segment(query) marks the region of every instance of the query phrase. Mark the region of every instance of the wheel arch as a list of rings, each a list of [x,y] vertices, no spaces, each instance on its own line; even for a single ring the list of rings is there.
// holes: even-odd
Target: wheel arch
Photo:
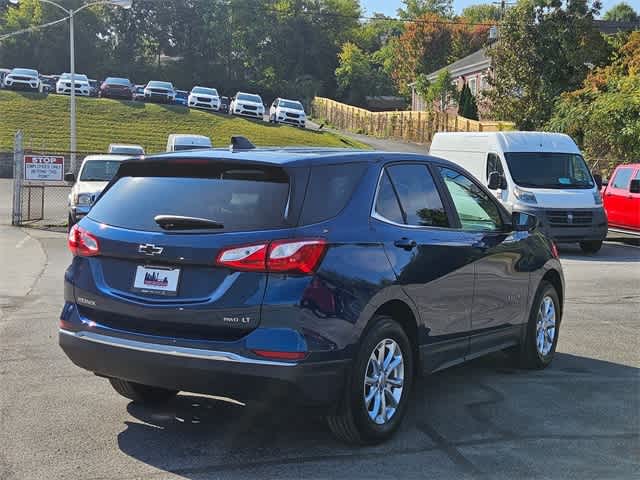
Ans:
[[[421,370],[419,342],[418,339],[418,321],[412,308],[404,300],[394,299],[384,303],[377,308],[372,317],[373,319],[377,315],[385,315],[390,317],[397,322],[398,322],[405,332],[410,342],[412,349],[412,354],[414,362],[414,372],[419,373]],[[370,321],[365,331],[367,331],[374,323]]]
[[[554,269],[549,269],[544,275],[540,281],[547,281],[553,285],[558,295],[560,302],[559,306],[562,315],[564,303],[564,291],[562,278],[559,272]]]

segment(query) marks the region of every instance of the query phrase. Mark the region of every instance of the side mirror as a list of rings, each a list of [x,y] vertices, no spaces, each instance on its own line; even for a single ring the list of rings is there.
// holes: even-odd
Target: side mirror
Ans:
[[[74,173],[70,172],[68,172],[64,174],[64,181],[72,183],[75,182],[75,177]]]
[[[593,173],[593,177],[596,184],[599,190],[602,188],[603,184],[603,179],[601,175],[596,173]]]
[[[640,179],[632,179],[630,183],[630,190],[629,188],[630,193],[640,193]]]
[[[515,211],[512,215],[512,227],[513,231],[526,231],[530,232],[535,229],[538,225],[538,219],[535,215],[528,213]]]
[[[488,181],[488,188],[491,190],[495,190],[503,188],[506,188],[506,182],[504,176],[498,172],[494,171],[489,174]]]

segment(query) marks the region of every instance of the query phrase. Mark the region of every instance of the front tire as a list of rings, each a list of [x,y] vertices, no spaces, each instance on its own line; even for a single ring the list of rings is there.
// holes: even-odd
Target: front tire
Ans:
[[[555,355],[558,339],[562,312],[558,294],[554,286],[546,281],[542,281],[536,294],[529,317],[525,339],[519,350],[519,363],[523,368],[532,369],[543,369],[550,365]]]
[[[598,252],[601,248],[603,243],[602,239],[598,241],[585,241],[579,242],[580,247],[585,254],[594,254]]]
[[[329,428],[338,439],[350,444],[375,444],[390,438],[400,425],[405,414],[412,385],[414,368],[412,347],[403,328],[389,316],[377,316],[371,321],[375,324],[364,337],[353,364],[346,386],[342,403],[335,414],[327,417]]]
[[[179,391],[144,385],[116,378],[110,378],[109,380],[114,390],[122,396],[131,400],[136,403],[145,404],[160,404],[165,403],[175,396]]]

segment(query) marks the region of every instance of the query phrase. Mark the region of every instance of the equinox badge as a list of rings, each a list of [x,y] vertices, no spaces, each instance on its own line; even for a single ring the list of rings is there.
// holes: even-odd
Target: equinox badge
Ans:
[[[153,244],[141,244],[140,246],[139,244],[138,252],[150,256],[158,255],[162,254],[163,250],[164,250],[163,247],[159,247]]]

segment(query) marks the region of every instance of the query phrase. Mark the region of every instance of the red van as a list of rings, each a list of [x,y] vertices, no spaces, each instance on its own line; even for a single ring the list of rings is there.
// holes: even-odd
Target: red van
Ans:
[[[617,167],[608,183],[603,187],[602,192],[604,206],[608,217],[609,227],[610,231],[625,233],[629,233],[640,236],[640,163],[621,165]]]

